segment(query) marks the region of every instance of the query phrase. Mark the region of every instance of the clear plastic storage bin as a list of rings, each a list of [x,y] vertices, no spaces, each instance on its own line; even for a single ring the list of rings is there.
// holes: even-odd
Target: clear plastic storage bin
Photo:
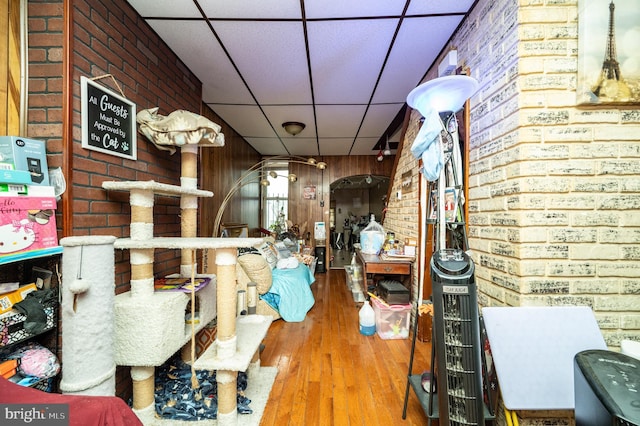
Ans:
[[[407,339],[409,335],[411,311],[411,304],[395,305],[385,305],[378,300],[371,298],[376,320],[376,331],[380,338],[389,340],[392,339]]]

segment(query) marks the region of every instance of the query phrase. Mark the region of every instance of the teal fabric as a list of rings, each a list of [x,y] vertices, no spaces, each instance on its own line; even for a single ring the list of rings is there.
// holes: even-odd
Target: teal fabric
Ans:
[[[304,320],[307,313],[315,303],[315,300],[310,286],[316,281],[310,269],[304,263],[295,268],[285,269],[274,269],[272,272],[272,285],[268,293],[261,295],[261,299],[265,301],[271,306],[278,311],[283,320],[290,322],[300,322]]]

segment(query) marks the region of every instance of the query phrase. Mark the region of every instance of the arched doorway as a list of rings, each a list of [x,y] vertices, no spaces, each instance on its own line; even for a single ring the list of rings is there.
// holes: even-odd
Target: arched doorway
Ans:
[[[330,209],[329,226],[331,233],[330,244],[331,245],[329,267],[333,269],[342,269],[344,265],[350,263],[353,250],[353,244],[358,242],[358,234],[369,222],[372,213],[375,217],[376,221],[380,221],[386,204],[386,200],[389,184],[389,176],[368,175],[357,175],[340,178],[330,184]]]

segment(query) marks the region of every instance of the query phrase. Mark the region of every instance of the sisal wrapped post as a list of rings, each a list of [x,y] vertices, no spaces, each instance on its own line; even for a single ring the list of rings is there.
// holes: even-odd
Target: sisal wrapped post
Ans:
[[[187,144],[181,146],[181,177],[184,178],[197,179],[198,163],[197,164],[198,150],[198,144]],[[183,185],[186,183],[182,182],[181,184]]]
[[[180,205],[181,203],[181,236],[184,238],[193,238],[197,236],[197,220],[198,202],[196,196],[182,195]],[[192,249],[181,249],[181,267],[190,269],[195,262],[196,264],[196,259],[192,258]]]
[[[197,197],[193,196],[184,196],[183,194],[181,204],[181,233],[182,237],[189,238],[197,236]],[[186,201],[194,201],[194,203],[189,203]]]
[[[229,421],[234,418],[237,423],[237,372],[222,370],[216,372],[216,378],[218,393],[218,416],[219,424],[233,424],[227,421]]]
[[[236,265],[237,257],[235,248],[224,248],[216,250],[217,282],[217,321],[218,327],[217,331],[218,357],[222,359],[229,358],[235,356],[236,350],[236,309],[237,305],[236,300],[237,296],[236,281]]]
[[[181,147],[181,187],[191,189],[197,189],[198,163],[198,144],[186,144]],[[187,195],[182,195],[180,203],[181,205],[181,236],[184,238],[192,238],[197,236],[197,222],[198,200],[197,196]],[[183,249],[181,252],[181,265],[190,267],[195,261],[191,256],[191,249]]]
[[[131,249],[130,252],[131,278],[131,297],[152,297],[154,290],[154,276],[153,272],[154,260],[154,249]]]
[[[133,366],[131,369],[131,375],[133,383],[133,408],[139,410],[146,408],[154,403],[154,383],[155,367],[139,367]]]
[[[153,233],[154,221],[153,217],[154,197],[153,191],[149,190],[143,190],[133,189],[130,194],[131,217],[130,228],[130,236],[132,240],[145,240],[153,238]]]

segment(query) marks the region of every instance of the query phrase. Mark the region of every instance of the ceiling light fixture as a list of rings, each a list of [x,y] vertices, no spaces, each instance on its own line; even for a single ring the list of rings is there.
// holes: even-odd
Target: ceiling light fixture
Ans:
[[[306,126],[304,123],[290,121],[292,122],[288,122],[282,123],[282,127],[284,128],[286,132],[292,136],[296,136],[298,134],[303,131]]]
[[[384,156],[389,156],[391,155],[391,151],[389,145],[389,136],[387,135],[386,141],[386,145],[384,150],[383,152]]]
[[[378,162],[382,162],[384,159],[384,155],[382,150],[381,149],[377,155],[377,160]]]

